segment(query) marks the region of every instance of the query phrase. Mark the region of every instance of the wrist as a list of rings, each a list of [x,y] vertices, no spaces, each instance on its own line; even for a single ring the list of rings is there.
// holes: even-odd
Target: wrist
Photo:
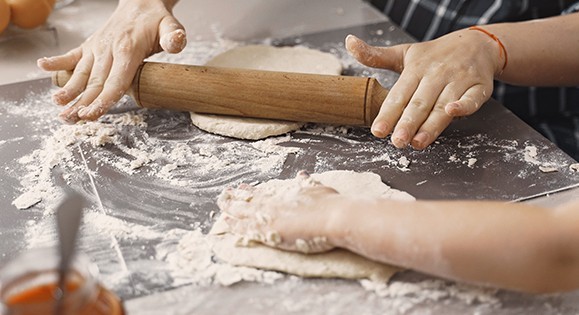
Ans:
[[[478,36],[478,42],[483,44],[485,49],[484,50],[489,57],[492,62],[494,70],[494,74],[495,78],[501,75],[505,69],[508,63],[508,54],[506,48],[503,43],[501,39],[494,33],[490,31],[490,27],[470,26],[466,31],[471,33],[474,36]]]
[[[331,245],[337,247],[344,247],[344,239],[347,233],[348,227],[347,223],[350,216],[350,202],[351,204],[350,198],[343,195],[334,195],[325,199],[319,206],[325,209],[326,224],[324,226],[323,234],[328,240]]]
[[[368,214],[366,210],[373,209],[376,203],[375,199],[349,197],[342,195],[336,195],[331,201],[327,203],[328,207],[328,219],[325,234],[329,242],[334,246],[351,250],[355,242],[354,237],[357,233],[356,229],[362,228],[364,226],[360,219],[363,219]]]

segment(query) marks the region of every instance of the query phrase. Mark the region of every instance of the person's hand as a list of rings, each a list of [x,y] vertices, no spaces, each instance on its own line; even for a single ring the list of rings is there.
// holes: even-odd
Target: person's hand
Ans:
[[[336,197],[341,196],[333,189],[325,186],[314,180],[305,172],[300,172],[294,181],[285,181],[283,186],[272,189],[272,187],[254,187],[243,183],[237,189],[229,188],[223,191],[218,201],[218,206],[226,215],[225,220],[229,226],[231,232],[265,244],[286,250],[313,253],[327,251],[335,247],[331,242],[331,219]]]
[[[172,53],[179,53],[186,46],[186,35],[182,25],[173,16],[171,11],[176,0],[121,0],[118,6],[105,25],[92,35],[80,46],[63,55],[39,59],[37,63],[40,68],[47,71],[74,70],[73,75],[66,85],[54,93],[53,100],[56,104],[65,105],[71,102],[81,95],[76,102],[61,113],[60,116],[65,122],[74,123],[80,120],[95,120],[102,115],[123,96],[130,86],[133,78],[141,62],[149,56],[162,50]]]
[[[409,144],[416,149],[423,149],[430,145],[450,123],[454,117],[469,115],[477,111],[491,96],[493,89],[493,80],[495,75],[500,73],[504,62],[499,55],[499,45],[486,35],[477,31],[463,30],[451,33],[432,41],[412,44],[405,44],[389,47],[374,47],[351,35],[346,38],[346,46],[350,54],[364,65],[392,70],[401,74],[384,101],[378,115],[372,124],[371,131],[375,136],[383,138],[392,132],[391,140],[396,147],[401,148]]]

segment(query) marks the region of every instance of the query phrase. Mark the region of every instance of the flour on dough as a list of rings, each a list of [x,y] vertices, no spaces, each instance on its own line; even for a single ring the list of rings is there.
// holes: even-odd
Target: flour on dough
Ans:
[[[305,254],[280,250],[263,245],[256,244],[249,247],[240,247],[236,245],[238,238],[230,234],[215,236],[215,242],[213,246],[213,252],[220,259],[232,265],[252,267],[260,269],[278,271],[305,277],[359,279],[367,279],[378,282],[385,282],[400,269],[373,261],[343,249],[336,249],[329,252],[316,254]]]
[[[287,72],[338,75],[342,73],[342,66],[338,58],[331,54],[300,46],[290,47],[277,47],[262,45],[251,45],[235,48],[218,55],[205,64],[211,66]],[[282,134],[299,129],[304,123],[259,119],[250,119],[226,116],[191,113],[192,123],[199,128],[208,132],[236,138],[255,140]]]
[[[297,130],[303,126],[303,123],[252,118],[241,118],[232,116],[200,114],[190,112],[191,121],[194,125],[203,130],[212,133],[239,139],[256,140],[278,135]]]
[[[377,197],[396,200],[407,201],[413,201],[417,200],[413,196],[406,192],[395,189],[383,183],[381,177],[377,174],[369,172],[365,172],[361,173],[352,171],[340,170],[335,170],[317,174],[312,174],[311,177],[326,186],[332,187],[340,193],[340,194],[354,196],[363,196],[372,198]]]
[[[210,233],[214,236],[215,240],[213,251],[217,258],[233,265],[253,267],[268,270],[280,271],[305,277],[332,277],[352,279],[370,279],[374,281],[386,281],[400,269],[370,260],[346,250],[338,249],[326,253],[314,254],[304,254],[280,250],[259,244],[253,244],[249,247],[236,246],[238,237],[228,233],[228,227],[221,216],[216,221]],[[399,200],[412,201],[416,199],[408,193],[394,189],[382,182],[379,175],[367,172],[361,173],[350,171],[330,171],[319,174],[312,174],[311,177],[325,185],[334,188],[341,194],[353,196],[362,196],[394,199]],[[297,179],[279,180],[275,179],[259,185],[258,187],[272,189],[290,190],[292,186],[297,186]],[[282,192],[272,193],[277,196]]]
[[[234,68],[251,69],[269,71],[291,72],[317,74],[338,75],[342,73],[342,66],[340,60],[332,54],[301,46],[279,47],[264,45],[249,45],[234,48],[218,55],[213,58],[206,63],[207,66],[225,67]]]

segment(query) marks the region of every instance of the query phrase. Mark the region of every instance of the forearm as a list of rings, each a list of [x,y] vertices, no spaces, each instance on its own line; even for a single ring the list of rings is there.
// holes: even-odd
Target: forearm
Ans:
[[[574,231],[579,224],[579,210],[559,212],[518,204],[508,204],[493,202],[425,202],[405,203],[384,201],[340,202],[344,210],[340,214],[330,239],[332,243],[376,260],[386,262],[446,278],[524,291],[541,292],[568,290],[579,287],[579,232]]]
[[[579,36],[577,32],[579,28],[579,13],[546,19],[542,19],[525,22],[487,25],[481,27],[498,36],[508,52],[508,63],[504,71],[496,78],[509,83],[520,85],[545,86],[568,86],[579,85],[579,54]],[[487,36],[481,33],[482,37]]]

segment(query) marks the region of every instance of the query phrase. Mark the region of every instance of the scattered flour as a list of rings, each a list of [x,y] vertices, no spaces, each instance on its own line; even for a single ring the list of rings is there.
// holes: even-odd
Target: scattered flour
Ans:
[[[409,170],[408,167],[409,166],[411,162],[410,161],[406,156],[403,156],[398,159],[398,166],[401,170],[405,171]]]
[[[28,247],[41,246],[55,242],[56,236],[51,218],[54,206],[61,196],[60,185],[55,184],[55,169],[62,169],[62,179],[67,183],[87,176],[87,172],[99,174],[95,169],[87,170],[79,154],[84,151],[93,167],[111,168],[123,175],[137,174],[176,189],[183,187],[193,189],[209,186],[219,193],[225,184],[213,179],[227,177],[223,181],[230,184],[240,178],[222,176],[232,174],[262,173],[265,178],[277,176],[288,156],[304,154],[302,147],[284,146],[285,141],[305,145],[328,138],[350,145],[347,150],[362,150],[372,155],[359,163],[384,165],[408,170],[426,166],[425,160],[392,148],[384,142],[383,146],[357,146],[361,141],[349,133],[350,128],[339,126],[311,126],[293,135],[267,139],[249,144],[241,142],[225,142],[213,135],[196,135],[192,138],[164,138],[162,133],[151,131],[151,117],[149,111],[141,110],[118,114],[108,114],[97,121],[74,125],[62,125],[54,119],[60,109],[50,104],[50,94],[36,95],[32,94],[22,103],[5,105],[9,114],[25,116],[36,115],[31,127],[38,131],[39,148],[17,161],[23,169],[20,185],[24,188],[21,195],[15,196],[14,203],[20,210],[36,206],[44,211],[27,222],[25,236]],[[253,281],[272,283],[288,277],[278,273],[218,263],[213,260],[210,242],[198,228],[199,222],[192,223],[194,231],[167,228],[153,224],[138,224],[92,209],[85,214],[85,227],[106,241],[99,243],[90,241],[90,246],[110,247],[107,237],[111,236],[127,244],[123,249],[125,255],[142,255],[150,242],[153,252],[139,259],[155,261],[161,271],[149,266],[142,268],[143,280],[176,286],[189,283],[201,285],[231,285],[241,281]],[[362,286],[381,297],[395,300],[398,310],[408,310],[422,301],[439,301],[454,299],[467,303],[483,303],[497,305],[498,301],[493,292],[434,280],[416,283],[393,282],[389,285],[382,283],[361,282]],[[514,140],[486,139],[484,134],[464,139],[455,146],[456,150],[440,153],[448,163],[481,167],[471,150],[485,146],[501,153],[504,161],[523,160],[536,168],[548,164],[540,160],[540,150],[531,143],[521,144]],[[183,53],[176,55],[160,53],[150,60],[192,64],[202,64],[218,53],[240,45],[234,41],[220,40],[216,42],[191,42]],[[128,286],[126,269],[115,269],[108,265],[110,258],[106,255],[101,266],[107,284],[124,288]],[[355,65],[356,61],[344,52],[343,43],[329,50],[341,56],[345,66]],[[326,170],[337,156],[328,153],[328,157],[316,156],[315,167]],[[161,277],[154,281],[153,274],[160,274],[164,267],[169,269],[172,279]],[[578,170],[579,166],[570,165],[570,170]],[[345,149],[331,147],[329,151]],[[142,266],[131,260],[136,268]],[[453,142],[443,138],[439,141]],[[0,146],[8,144],[5,139]],[[528,176],[523,172],[517,176]],[[199,179],[206,180],[199,185]],[[366,75],[374,75],[367,70]]]
[[[360,280],[360,284],[368,291],[375,292],[378,296],[388,298],[394,299],[395,303],[395,307],[399,312],[404,313],[421,303],[432,301],[436,302],[451,299],[455,299],[468,305],[477,304],[484,304],[495,307],[501,307],[500,299],[496,296],[497,290],[458,284],[453,284],[440,280],[428,280],[416,283],[402,282],[393,282],[389,284],[369,281],[371,280]]]
[[[537,151],[537,147],[533,145],[530,145],[525,147],[524,160],[529,163],[535,164],[539,164],[539,162],[537,159],[537,155],[538,155]]]
[[[544,173],[549,173],[556,172],[559,170],[555,167],[549,166],[545,166],[541,165],[540,167],[539,165],[539,170]]]
[[[477,159],[475,158],[469,158],[467,162],[467,166],[470,168],[473,168],[475,164],[477,161]]]
[[[240,159],[250,168],[265,172],[281,167],[287,155],[299,152],[299,148],[281,147],[276,144],[288,141],[289,137],[272,138],[254,143],[253,148],[233,142],[217,146],[210,143],[192,146],[185,141],[168,141],[152,138],[146,133],[145,110],[120,114],[109,114],[99,121],[82,123],[74,125],[59,125],[43,140],[40,148],[18,160],[26,170],[26,174],[21,179],[21,184],[26,190],[12,202],[18,209],[26,209],[35,205],[42,201],[53,204],[61,196],[53,181],[52,170],[57,166],[66,168],[68,174],[75,173],[78,177],[85,172],[78,151],[89,149],[100,164],[112,166],[121,172],[130,175],[140,172],[145,166],[149,167],[141,172],[165,181],[174,186],[186,187],[194,184],[195,177],[179,174],[179,169],[195,166],[195,174],[206,175],[217,169],[225,170],[239,168]],[[104,147],[108,145],[121,152],[112,152]],[[132,133],[129,143],[127,141],[127,133]]]
[[[285,276],[281,273],[269,271],[265,271],[253,268],[232,266],[228,264],[214,262],[212,250],[214,239],[206,236],[199,230],[193,230],[182,237],[177,246],[177,250],[169,252],[165,257],[158,257],[164,259],[168,262],[172,269],[172,273],[174,278],[181,283],[192,283],[200,285],[204,285],[217,284],[225,286],[229,286],[242,281],[255,282],[262,282],[271,284]]]
[[[200,230],[193,230],[185,234],[178,243],[177,249],[160,258],[168,261],[172,269],[173,276],[183,284],[209,285],[213,284],[228,286],[244,281],[249,282],[257,282],[272,284],[282,280],[291,282],[298,278],[280,273],[245,267],[238,267],[217,262],[213,259],[212,248],[214,239],[205,235]],[[497,290],[452,283],[440,280],[427,280],[415,283],[394,281],[390,283],[378,282],[367,280],[358,281],[364,289],[375,294],[377,297],[390,300],[397,311],[403,313],[424,302],[437,302],[449,300],[454,300],[467,305],[484,305],[488,307],[500,307],[501,303],[496,295]]]
[[[556,161],[547,161],[541,158],[539,153],[539,149],[534,145],[526,145],[524,153],[524,160],[531,165],[538,166],[538,169],[543,173],[551,173],[559,171],[560,164]],[[572,170],[571,165],[570,168]]]

